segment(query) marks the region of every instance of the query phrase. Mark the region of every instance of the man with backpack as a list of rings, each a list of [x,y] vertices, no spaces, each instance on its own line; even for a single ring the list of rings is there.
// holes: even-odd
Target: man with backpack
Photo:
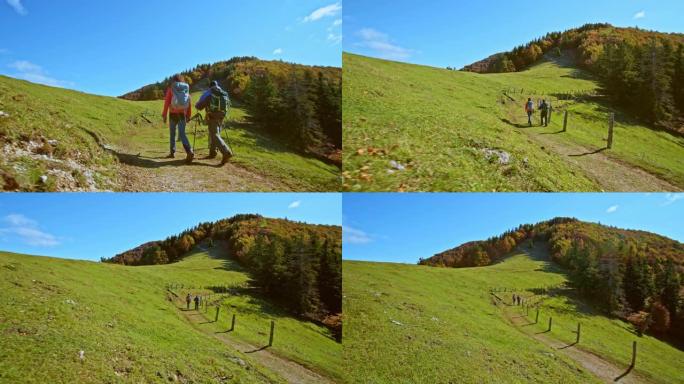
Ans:
[[[192,297],[190,293],[188,293],[186,297],[186,306],[188,311],[190,308],[190,304],[192,300]]]
[[[184,82],[181,75],[176,75],[172,83],[167,90],[166,93],[162,118],[165,124],[168,116],[170,123],[170,153],[168,158],[174,158],[176,149],[176,130],[178,130],[178,134],[185,150],[187,155],[186,160],[188,163],[192,162],[194,155],[193,150],[185,133],[186,123],[190,118],[192,111],[190,91],[189,85]]]
[[[526,104],[525,105],[525,110],[528,116],[528,123],[530,127],[532,126],[532,122],[531,118],[534,111],[534,103],[531,98],[528,98],[528,100]]]
[[[210,152],[207,159],[215,158],[217,154],[217,150],[221,150],[222,156],[221,165],[225,165],[233,154],[230,148],[221,137],[221,131],[223,122],[230,106],[230,100],[227,92],[220,87],[217,81],[211,82],[211,88],[206,91],[195,106],[199,110],[206,110],[206,118],[209,128],[209,146]]]
[[[200,302],[200,298],[197,294],[194,298],[195,310],[198,310],[199,308]]]
[[[540,107],[541,115],[541,125],[548,126],[548,118],[549,106],[546,100],[542,100]]]

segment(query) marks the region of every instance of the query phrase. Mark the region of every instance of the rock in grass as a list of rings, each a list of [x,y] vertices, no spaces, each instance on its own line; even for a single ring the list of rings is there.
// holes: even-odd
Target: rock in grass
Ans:
[[[402,326],[404,325],[400,322],[392,319],[391,322],[396,325]]]
[[[39,180],[42,184],[46,184],[48,180],[48,176],[47,175],[44,175],[40,176]]]
[[[486,159],[489,160],[497,158],[500,165],[507,165],[511,162],[512,156],[507,151],[486,148],[481,150],[484,154]]]
[[[7,113],[3,111],[0,111],[0,118],[8,117],[11,116]]]
[[[390,167],[394,169],[395,170],[402,171],[406,169],[406,167],[402,164],[394,160],[391,160],[390,163]]]

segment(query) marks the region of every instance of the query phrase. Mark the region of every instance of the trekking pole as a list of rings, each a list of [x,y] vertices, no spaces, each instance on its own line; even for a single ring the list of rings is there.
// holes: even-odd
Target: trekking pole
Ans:
[[[197,128],[198,122],[196,119],[195,122],[193,137],[193,147],[192,145],[193,151],[194,151],[196,147],[196,140]]]

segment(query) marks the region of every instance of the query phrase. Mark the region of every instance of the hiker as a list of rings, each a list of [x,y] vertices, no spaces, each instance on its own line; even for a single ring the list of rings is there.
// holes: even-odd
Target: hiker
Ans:
[[[521,298],[522,297],[518,296],[517,297],[518,306],[522,305],[521,304]]]
[[[188,310],[190,309],[190,305],[192,298],[190,293],[188,293],[186,297],[186,305]]]
[[[516,301],[516,294],[513,294],[512,297],[513,305],[515,305]]]
[[[548,116],[549,106],[546,101],[547,100],[542,100],[540,107],[541,115],[541,125],[546,126],[544,127],[548,126]]]
[[[216,158],[217,150],[221,150],[222,156],[221,165],[225,165],[233,154],[230,148],[221,137],[221,132],[223,121],[230,105],[230,100],[227,92],[222,89],[217,81],[212,81],[211,86],[201,97],[195,106],[199,110],[206,110],[206,118],[209,128],[209,144],[210,154],[205,158],[210,159]]]
[[[170,122],[170,153],[167,158],[174,158],[176,149],[176,129],[187,155],[186,160],[188,163],[192,162],[194,155],[193,150],[185,133],[186,123],[190,118],[192,111],[190,91],[189,85],[183,81],[183,77],[177,74],[166,92],[162,116],[164,123],[166,123],[168,118]]]
[[[199,306],[200,299],[199,296],[196,295],[194,299],[195,306],[195,310],[198,310]]]
[[[528,116],[528,123],[530,127],[532,126],[532,122],[531,118],[534,111],[534,103],[531,98],[528,98],[528,100],[526,104],[525,105],[525,110]]]

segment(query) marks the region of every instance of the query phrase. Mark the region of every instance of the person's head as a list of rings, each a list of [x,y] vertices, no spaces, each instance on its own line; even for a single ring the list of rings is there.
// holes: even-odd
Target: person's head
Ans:
[[[176,74],[173,79],[176,82],[183,82],[184,80],[183,76],[180,74]]]
[[[528,98],[528,102],[531,101],[533,100],[530,98]]]

